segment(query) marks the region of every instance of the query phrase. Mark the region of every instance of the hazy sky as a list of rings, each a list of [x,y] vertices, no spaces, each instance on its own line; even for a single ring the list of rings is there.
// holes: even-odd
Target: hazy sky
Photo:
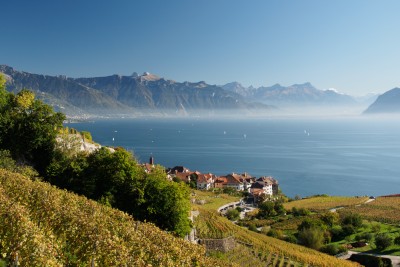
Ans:
[[[173,0],[145,1],[56,0],[24,1],[1,1],[0,64],[6,64],[20,70],[36,73],[53,75],[64,74],[71,77],[105,76],[114,74],[129,75],[135,71],[139,73],[146,71],[177,81],[205,81],[211,84],[223,84],[233,81],[238,81],[245,85],[268,86],[278,83],[285,85],[308,82],[320,89],[334,88],[343,93],[359,95],[371,92],[383,92],[400,85],[400,1],[335,0],[283,1],[187,0],[177,1]]]

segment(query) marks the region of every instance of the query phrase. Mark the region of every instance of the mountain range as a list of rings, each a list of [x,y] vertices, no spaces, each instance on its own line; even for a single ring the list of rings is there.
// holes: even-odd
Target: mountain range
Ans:
[[[328,90],[321,90],[317,89],[309,82],[302,84],[296,84],[286,87],[278,84],[268,87],[262,87],[256,88],[251,86],[246,88],[239,83],[234,82],[221,86],[226,90],[237,93],[248,99],[260,101],[266,104],[276,105],[281,107],[290,106],[326,106],[349,105],[353,105],[357,103],[355,99],[351,96],[339,93],[332,89]]]
[[[196,114],[200,111],[210,114],[225,112],[229,114],[253,114],[279,112],[290,107],[303,109],[311,107],[325,107],[332,108],[353,106],[361,104],[354,97],[339,93],[334,90],[319,90],[309,83],[291,85],[286,87],[278,84],[268,87],[245,87],[238,82],[234,82],[219,86],[208,84],[204,81],[196,82],[178,82],[160,77],[146,72],[141,75],[134,73],[129,76],[114,75],[102,77],[82,78],[70,78],[63,75],[53,76],[18,71],[7,65],[0,65],[0,72],[6,76],[8,90],[16,93],[25,87],[35,92],[38,98],[51,105],[57,110],[71,116],[91,115],[100,116],[116,116],[157,115],[177,115]],[[368,106],[374,98],[363,99],[362,105]]]
[[[8,91],[17,92],[24,88],[28,88],[36,93],[37,97],[50,104],[58,111],[62,111],[68,115],[90,114],[103,115],[110,115],[123,114],[127,115],[148,114],[184,114],[202,110],[213,112],[221,110],[235,110],[243,112],[250,112],[254,110],[270,110],[275,108],[264,104],[247,102],[241,95],[225,90],[219,86],[206,84],[205,82],[176,82],[172,80],[168,80],[146,72],[141,75],[135,73],[130,76],[113,75],[104,77],[86,78],[69,78],[65,76],[52,76],[29,73],[15,70],[11,67],[4,65],[0,65],[0,72],[6,75]]]

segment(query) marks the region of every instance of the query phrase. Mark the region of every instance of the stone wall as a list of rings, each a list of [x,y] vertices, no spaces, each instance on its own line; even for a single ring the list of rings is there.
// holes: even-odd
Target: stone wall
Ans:
[[[220,239],[203,239],[199,240],[199,243],[205,245],[207,251],[211,250],[218,251],[226,252],[231,250],[235,248],[236,244],[234,237],[226,237],[228,238]]]

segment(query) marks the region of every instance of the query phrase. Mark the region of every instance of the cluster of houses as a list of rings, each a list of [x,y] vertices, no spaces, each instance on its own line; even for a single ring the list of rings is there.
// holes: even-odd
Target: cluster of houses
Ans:
[[[278,181],[272,177],[254,177],[247,173],[239,174],[233,173],[222,176],[218,176],[211,173],[204,174],[197,171],[192,171],[182,166],[177,166],[167,170],[167,174],[172,178],[177,178],[182,181],[189,183],[193,180],[196,182],[196,186],[198,190],[208,190],[214,188],[232,188],[238,191],[243,191],[251,193],[255,198],[263,194],[272,196],[278,194]]]
[[[177,179],[187,183],[194,183],[199,190],[209,190],[213,188],[232,188],[238,191],[243,191],[248,192],[256,198],[264,194],[265,195],[273,196],[278,194],[279,185],[277,180],[270,176],[266,177],[266,176],[257,178],[247,173],[240,174],[232,173],[224,176],[220,176],[210,173],[205,174],[198,171],[192,171],[183,166],[175,166],[175,167],[167,169],[167,177],[172,180],[176,180]],[[154,166],[154,160],[151,156],[149,163],[144,164],[145,168],[150,171],[152,166]]]

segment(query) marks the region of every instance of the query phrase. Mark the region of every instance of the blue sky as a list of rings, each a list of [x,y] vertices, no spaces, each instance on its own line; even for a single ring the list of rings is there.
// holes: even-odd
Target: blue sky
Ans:
[[[235,80],[246,86],[268,86],[278,83],[285,85],[308,82],[320,89],[334,88],[343,93],[358,95],[374,92],[384,92],[400,85],[400,1],[335,0],[293,1],[282,0],[270,1],[206,0],[196,1],[154,0],[140,1],[120,0],[116,1],[60,0],[22,1],[14,0],[1,2],[0,64],[6,64],[23,71],[53,75],[63,74],[72,77],[102,76],[115,74],[128,75],[135,71],[139,73],[146,71],[177,81],[205,81],[211,84],[224,84]]]

